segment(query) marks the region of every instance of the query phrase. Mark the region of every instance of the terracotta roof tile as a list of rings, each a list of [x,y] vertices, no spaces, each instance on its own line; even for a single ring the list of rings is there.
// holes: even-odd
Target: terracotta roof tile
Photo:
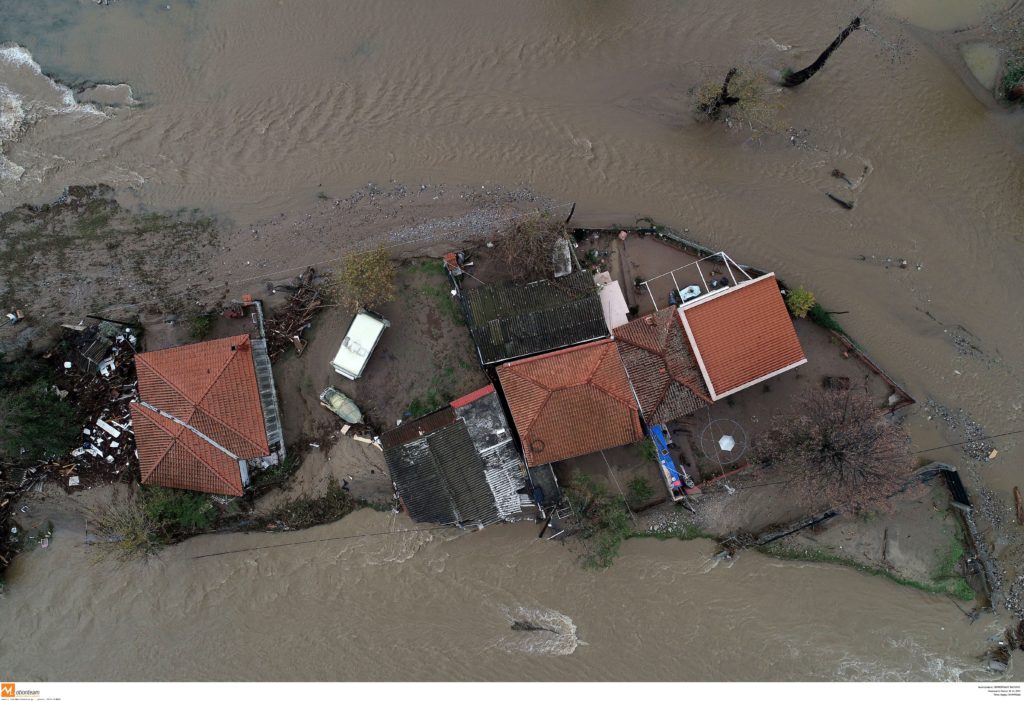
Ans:
[[[715,400],[807,361],[782,297],[774,274],[769,274],[680,308],[680,314],[692,345],[696,349],[704,378]]]
[[[614,341],[603,340],[498,366],[497,372],[529,465],[540,465],[638,441],[643,437],[636,403]]]
[[[641,411],[649,424],[659,424],[687,415],[708,404],[711,400],[701,372],[685,334],[681,320],[674,307],[668,308],[637,319],[614,330],[614,334],[627,374],[639,401]]]
[[[238,458],[251,459],[270,454],[249,336],[241,335],[136,355],[140,401],[189,425]],[[178,423],[139,404],[132,404],[132,415],[135,423],[143,483],[218,493],[242,495],[242,487],[237,460]]]

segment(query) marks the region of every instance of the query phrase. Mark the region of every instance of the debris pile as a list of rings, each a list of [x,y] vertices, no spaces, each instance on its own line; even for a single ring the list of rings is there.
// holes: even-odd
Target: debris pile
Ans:
[[[291,296],[286,303],[266,320],[266,336],[268,353],[271,361],[276,361],[288,348],[293,348],[300,356],[306,345],[306,341],[301,338],[303,332],[310,326],[310,322],[325,302],[325,285],[323,280],[318,277],[312,266],[297,278],[294,285],[275,285],[270,290],[271,294],[283,290],[290,292]]]
[[[72,401],[78,406],[85,420],[82,431],[82,443],[65,459],[49,465],[48,473],[56,475],[64,489],[84,488],[121,479],[125,473],[132,474],[137,470],[137,458],[129,408],[130,402],[137,397],[137,382],[133,359],[138,343],[134,328],[105,321],[83,330],[74,329],[69,339],[70,351],[62,363],[60,385],[52,389],[65,401]]]

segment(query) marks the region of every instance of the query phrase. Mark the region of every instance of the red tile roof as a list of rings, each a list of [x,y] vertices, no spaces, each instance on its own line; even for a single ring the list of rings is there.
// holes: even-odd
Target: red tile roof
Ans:
[[[750,281],[746,281],[723,292],[699,299],[691,304],[681,307],[679,313],[713,399],[719,399],[807,361],[773,273]]]
[[[641,410],[648,424],[659,424],[685,416],[712,403],[700,369],[685,334],[681,320],[675,308],[671,307],[640,318],[614,329],[613,333],[630,382],[638,399]]]
[[[131,405],[139,457],[142,483],[223,494],[241,495],[243,491],[238,460],[262,457],[270,454],[249,336],[241,335],[232,337],[140,354],[135,359],[138,378],[139,402]]]
[[[529,465],[536,466],[638,441],[643,438],[637,406],[614,341],[606,339],[498,366],[497,372]]]

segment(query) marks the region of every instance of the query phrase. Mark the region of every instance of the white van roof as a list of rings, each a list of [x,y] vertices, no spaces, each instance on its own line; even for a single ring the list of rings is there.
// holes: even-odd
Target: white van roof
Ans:
[[[368,361],[369,356],[386,326],[385,322],[365,312],[361,312],[356,315],[340,348],[331,364],[337,369],[358,377]]]

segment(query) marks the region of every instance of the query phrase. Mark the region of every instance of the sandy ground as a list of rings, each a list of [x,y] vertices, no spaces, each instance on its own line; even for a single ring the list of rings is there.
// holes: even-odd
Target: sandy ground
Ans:
[[[428,185],[409,188],[393,182],[384,188],[370,185],[343,198],[316,199],[303,213],[287,213],[245,226],[192,213],[133,212],[117,206],[109,189],[75,189],[72,196],[41,208],[20,207],[2,215],[0,229],[0,304],[24,311],[25,321],[0,328],[0,351],[12,352],[30,345],[42,346],[60,323],[77,323],[87,314],[173,316],[182,318],[247,294],[263,297],[272,283],[290,279],[309,266],[331,268],[349,252],[386,244],[398,254],[413,251],[439,255],[456,242],[491,238],[514,217],[549,208],[550,203],[526,190],[505,190],[499,187]]]

